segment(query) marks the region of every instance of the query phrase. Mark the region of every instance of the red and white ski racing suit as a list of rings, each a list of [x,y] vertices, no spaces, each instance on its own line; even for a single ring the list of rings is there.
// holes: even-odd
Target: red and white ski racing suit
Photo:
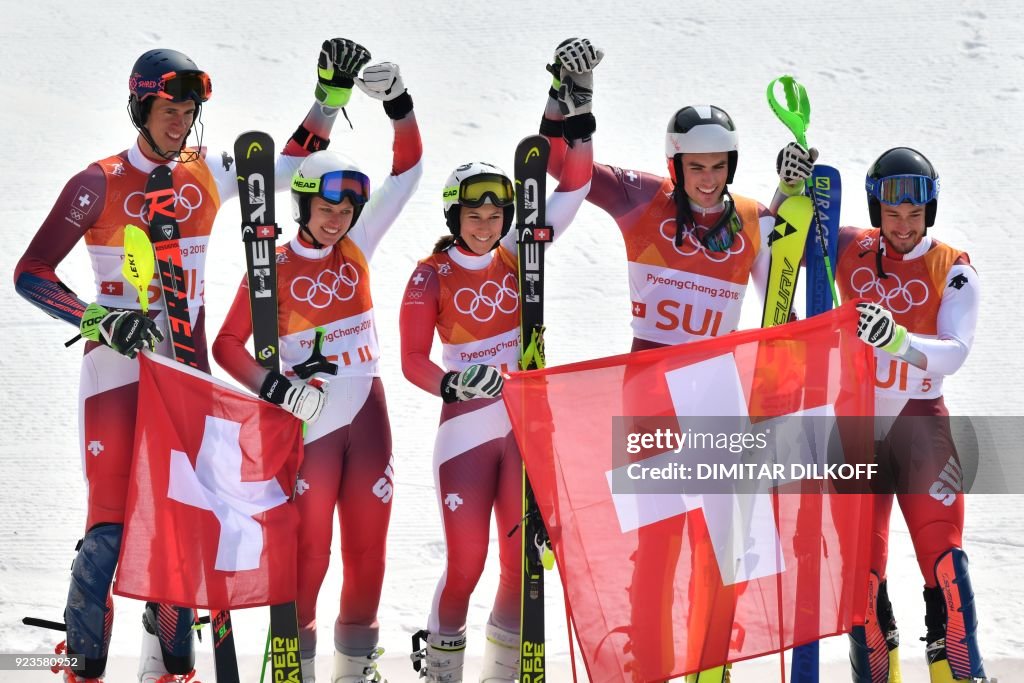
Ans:
[[[316,599],[329,565],[335,510],[340,524],[343,581],[334,638],[336,650],[351,656],[368,656],[378,644],[377,614],[384,576],[386,539],[395,484],[390,423],[378,367],[379,347],[370,288],[370,262],[379,244],[417,188],[422,172],[422,144],[414,113],[392,122],[395,130],[392,173],[371,196],[351,230],[332,247],[316,249],[298,236],[277,249],[278,323],[282,372],[294,378],[293,366],[309,359],[318,326],[325,330],[322,353],[339,367],[337,377],[317,372],[313,377],[328,380],[326,404],[318,420],[307,429],[295,500],[300,516],[297,610],[302,658],[313,658],[316,648]],[[257,393],[267,372],[245,346],[252,333],[248,285],[243,281],[213,347],[216,361],[236,379]]]

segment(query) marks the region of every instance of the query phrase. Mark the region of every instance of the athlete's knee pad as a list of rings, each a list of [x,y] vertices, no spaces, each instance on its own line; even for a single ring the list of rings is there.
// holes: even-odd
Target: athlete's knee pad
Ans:
[[[954,679],[986,678],[977,638],[977,619],[973,591],[969,577],[967,556],[961,548],[952,548],[940,556],[936,562],[934,572],[937,584],[935,588],[925,588],[924,594],[926,605],[927,644],[926,651],[930,667],[946,659]]]
[[[851,669],[855,683],[898,683],[902,680],[899,665],[898,654],[899,636],[890,602],[887,593],[887,581],[881,581],[877,572],[871,571],[869,579],[868,606],[864,625],[854,627],[849,636]]]
[[[123,528],[121,524],[103,524],[91,528],[77,546],[78,553],[72,566],[72,575],[64,617],[67,628],[67,646],[69,652],[85,657],[85,678],[99,677],[105,669],[113,617],[112,602],[109,594],[119,554]]]
[[[143,625],[147,632],[157,636],[164,665],[168,673],[180,675],[188,674],[194,667],[193,629],[194,623],[194,613],[192,609],[159,604],[154,602],[147,602],[143,615]]]

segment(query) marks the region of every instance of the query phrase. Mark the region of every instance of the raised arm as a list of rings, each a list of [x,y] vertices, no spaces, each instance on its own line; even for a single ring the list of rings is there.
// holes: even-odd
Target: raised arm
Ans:
[[[304,158],[313,152],[326,148],[337,116],[347,103],[351,95],[355,75],[370,60],[370,54],[363,46],[345,38],[334,38],[323,42],[318,59],[318,80],[315,91],[315,100],[302,122],[282,149],[275,163],[275,190],[287,191],[294,173]],[[237,182],[233,152],[212,155],[210,164],[222,201],[237,196]]]
[[[546,68],[555,75],[540,126],[540,133],[549,139],[551,146],[548,168],[549,174],[559,180],[567,169],[569,142],[577,133],[580,124],[571,120],[575,102],[581,99],[576,80],[571,73],[571,68],[593,68],[604,57],[602,52],[585,39],[570,39],[562,42],[556,50],[554,62]],[[591,183],[586,199],[619,220],[636,207],[647,204],[660,187],[661,179],[654,175],[597,163],[593,163]]]
[[[365,68],[363,76],[355,79],[357,87],[371,97],[381,101],[394,129],[393,158],[391,173],[379,188],[374,191],[359,220],[348,235],[360,248],[369,261],[383,237],[397,219],[403,209],[416,190],[422,175],[422,144],[418,126],[413,109],[413,102],[404,84],[397,64],[386,62]]]

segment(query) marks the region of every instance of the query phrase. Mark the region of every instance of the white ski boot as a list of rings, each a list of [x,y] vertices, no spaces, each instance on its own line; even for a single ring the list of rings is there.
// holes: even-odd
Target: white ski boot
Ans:
[[[155,633],[149,631],[147,624],[143,631],[138,677],[139,683],[187,683],[195,677],[196,673],[194,669],[187,674],[177,675],[168,673],[164,661],[159,640]]]
[[[413,636],[414,651],[411,657],[414,669],[426,683],[462,683],[466,643],[465,632],[454,635],[434,634],[422,629]],[[426,647],[420,648],[421,640],[426,640]]]
[[[503,630],[495,625],[488,623],[486,627],[486,640],[482,668],[479,679],[480,683],[514,683],[518,680],[520,657],[520,634]]]
[[[303,679],[302,678],[303,683],[315,683],[316,676],[315,667],[315,657],[300,659],[300,663]]]
[[[370,655],[360,656],[348,655],[336,650],[334,655],[334,659],[331,679],[332,683],[386,683],[377,669],[377,660],[384,652],[383,648],[378,647]]]

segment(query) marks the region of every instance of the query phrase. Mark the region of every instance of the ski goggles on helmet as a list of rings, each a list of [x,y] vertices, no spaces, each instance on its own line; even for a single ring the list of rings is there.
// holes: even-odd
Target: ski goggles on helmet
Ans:
[[[866,179],[866,189],[870,196],[887,205],[895,206],[908,201],[915,205],[924,205],[936,198],[939,190],[939,179],[920,175],[897,175],[876,179],[870,177]]]
[[[297,192],[317,195],[331,204],[338,204],[348,197],[353,205],[361,205],[368,201],[370,194],[370,182],[368,177],[361,172],[348,170],[330,171],[319,178],[305,178],[297,175],[293,179],[291,188]]]
[[[506,177],[500,174],[485,173],[475,175],[462,181],[458,188],[446,188],[444,193],[446,197],[458,192],[458,204],[473,208],[479,207],[488,201],[499,207],[509,206],[514,202],[515,194],[512,182]]]
[[[130,90],[139,100],[143,100],[150,96],[154,96],[176,102],[191,100],[201,103],[206,102],[212,94],[212,85],[209,76],[203,71],[191,70],[165,73],[159,80],[140,80],[137,74],[133,75],[130,85]]]

